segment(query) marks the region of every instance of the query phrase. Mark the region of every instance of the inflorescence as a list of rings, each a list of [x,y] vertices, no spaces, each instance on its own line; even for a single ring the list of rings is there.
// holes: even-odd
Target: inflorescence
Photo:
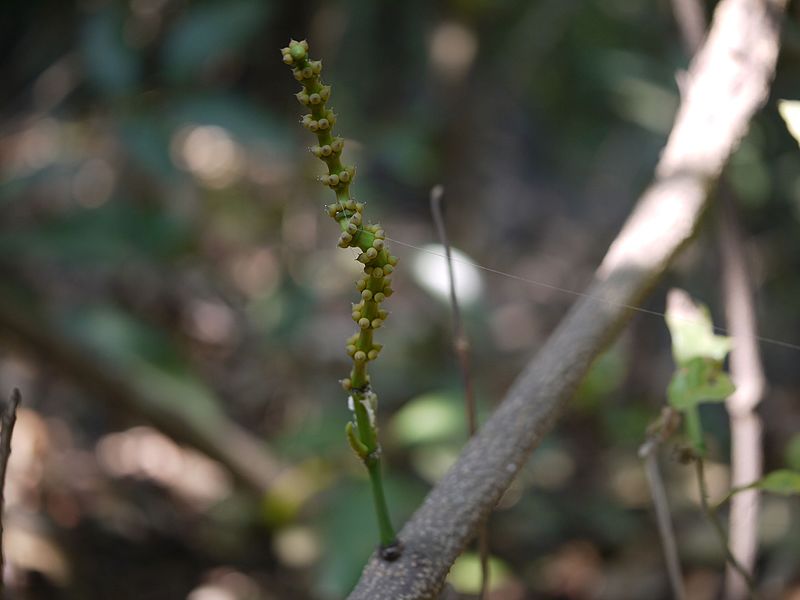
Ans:
[[[322,62],[308,59],[308,42],[291,40],[289,46],[282,49],[283,62],[291,67],[295,78],[304,87],[295,95],[299,102],[312,111],[301,118],[301,124],[317,136],[318,143],[309,149],[312,154],[323,161],[328,166],[328,173],[318,179],[336,193],[336,201],[326,206],[327,213],[338,223],[341,229],[338,246],[342,248],[356,248],[361,251],[357,260],[364,264],[364,275],[356,284],[362,300],[352,306],[352,316],[360,330],[347,341],[346,349],[354,364],[350,377],[341,381],[345,390],[367,391],[369,380],[365,364],[377,358],[382,346],[373,342],[373,331],[381,327],[389,313],[381,307],[382,302],[392,294],[391,275],[398,259],[391,255],[386,244],[384,230],[377,224],[363,225],[364,204],[351,199],[350,186],[355,177],[355,167],[343,165],[341,159],[345,139],[333,135],[332,129],[336,123],[336,113],[326,105],[331,95],[331,88],[320,81]]]
[[[389,313],[380,306],[393,293],[391,275],[399,259],[389,253],[383,229],[377,224],[363,224],[364,204],[353,199],[350,193],[350,186],[356,175],[355,167],[341,164],[341,156],[344,146],[344,138],[332,134],[337,118],[333,110],[326,106],[331,94],[331,88],[320,81],[322,62],[309,59],[307,41],[293,41],[281,51],[284,63],[291,67],[296,80],[302,84],[302,88],[296,95],[297,100],[311,111],[302,117],[300,123],[317,137],[317,143],[308,150],[327,165],[329,172],[318,179],[335,192],[336,201],[326,206],[327,214],[338,223],[341,230],[337,245],[342,248],[354,248],[360,251],[357,260],[363,264],[363,275],[355,285],[362,298],[352,306],[352,317],[359,330],[347,340],[346,351],[354,363],[349,376],[341,382],[344,389],[350,394],[349,403],[354,413],[354,421],[347,424],[346,432],[349,443],[368,468],[372,481],[381,534],[384,558],[390,560],[396,557],[398,545],[388,517],[380,479],[380,446],[378,442],[375,416],[377,397],[371,388],[366,363],[377,359],[383,345],[374,342],[372,333],[383,325]]]

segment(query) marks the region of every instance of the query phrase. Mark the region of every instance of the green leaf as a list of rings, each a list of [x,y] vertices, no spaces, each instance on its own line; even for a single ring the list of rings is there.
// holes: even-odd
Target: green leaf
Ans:
[[[771,472],[755,483],[751,487],[772,493],[786,496],[793,495],[800,495],[800,472],[784,469]]]
[[[699,357],[713,360],[721,363],[732,347],[731,339],[725,336],[715,335],[709,309],[701,304],[696,304],[687,293],[681,290],[674,289],[669,292],[667,305],[666,320],[672,339],[673,355],[676,363],[680,366],[684,366],[692,360]]]
[[[463,553],[454,563],[448,575],[447,580],[459,593],[474,595],[478,594],[481,588],[481,564],[480,555],[473,553]],[[498,558],[491,556],[489,560],[489,570],[490,574],[489,581],[490,589],[499,589],[508,580],[510,571],[508,565]]]
[[[677,369],[673,376],[668,388],[668,398],[671,405],[679,410],[684,411],[703,402],[719,402],[724,400],[734,392],[735,387],[729,377],[714,360],[697,357]]]
[[[389,426],[392,437],[401,445],[429,444],[457,439],[464,436],[465,420],[463,402],[455,395],[437,392],[422,395],[411,400],[400,410],[396,413]]]

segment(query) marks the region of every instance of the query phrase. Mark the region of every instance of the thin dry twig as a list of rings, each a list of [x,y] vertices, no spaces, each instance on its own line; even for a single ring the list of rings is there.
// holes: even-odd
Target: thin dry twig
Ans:
[[[470,360],[470,346],[468,337],[464,328],[456,292],[455,274],[452,261],[451,249],[444,220],[443,202],[444,188],[440,185],[436,185],[431,191],[430,198],[432,214],[440,242],[444,248],[448,274],[452,316],[453,338],[454,351],[458,359],[464,394],[469,436],[474,436],[477,430],[477,412],[472,383]],[[478,531],[478,546],[480,558],[481,582],[478,598],[483,600],[489,585],[490,574],[489,567],[488,516]]]
[[[668,499],[658,463],[658,450],[661,445],[672,433],[680,420],[676,413],[673,409],[667,408],[662,411],[660,419],[648,433],[647,441],[639,448],[639,455],[644,461],[646,475],[652,498],[667,568],[668,576],[675,600],[685,600],[686,594],[677,546]]]
[[[14,389],[9,401],[3,405],[0,419],[0,423],[2,427],[0,431],[0,598],[2,598],[4,593],[4,581],[3,576],[5,563],[5,559],[3,549],[3,537],[4,533],[3,524],[3,518],[5,502],[5,485],[7,465],[11,454],[11,440],[16,420],[17,409],[21,400],[21,396],[18,389]]]
[[[525,368],[491,418],[467,444],[456,461],[400,533],[405,545],[403,557],[390,565],[374,554],[350,598],[354,600],[431,600],[436,597],[453,562],[474,535],[531,452],[550,429],[593,362],[630,317],[631,311],[621,305],[637,304],[664,273],[674,256],[693,238],[709,202],[709,192],[745,132],[752,117],[767,98],[776,63],[785,0],[722,0],[716,7],[714,22],[704,45],[692,63],[676,121],[656,170],[655,177],[601,264],[586,297],[577,302],[534,359]],[[596,296],[611,301],[598,303]]]

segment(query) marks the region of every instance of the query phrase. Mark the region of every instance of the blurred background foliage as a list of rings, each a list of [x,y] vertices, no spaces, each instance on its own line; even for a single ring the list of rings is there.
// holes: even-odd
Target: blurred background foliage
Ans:
[[[344,348],[357,264],[335,246],[336,232],[322,210],[330,194],[314,181],[321,166],[304,151],[312,140],[297,123],[301,110],[278,50],[292,37],[310,39],[313,55],[323,59],[349,161],[357,163],[356,195],[385,226],[400,260],[389,321],[379,336],[387,346],[375,367],[391,506],[396,522],[406,519],[460,450],[465,429],[440,258],[420,249],[435,240],[426,198],[433,183],[446,184],[450,238],[468,260],[550,285],[581,291],[650,175],[680,97],[675,75],[687,66],[667,1],[622,0],[275,1],[245,0],[6,0],[0,4],[0,389],[22,388],[23,398],[9,476],[5,543],[14,598],[131,598],[213,600],[343,598],[377,540],[365,476],[343,438],[347,407],[337,380],[349,370]],[[493,598],[668,598],[668,586],[637,448],[661,407],[672,368],[667,331],[661,318],[638,314],[621,338],[596,364],[567,413],[506,494],[491,521]],[[776,98],[800,98],[800,46],[796,6],[791,12],[773,97],[732,161],[727,178],[739,205],[757,289],[761,334],[800,343],[800,153],[775,111]],[[458,264],[483,419],[574,300],[572,295]],[[688,470],[667,456],[665,464],[691,598],[715,598],[721,583],[722,555],[700,513]],[[768,467],[800,467],[798,351],[764,344],[769,393],[764,405]],[[776,598],[800,598],[800,507],[790,499],[765,499],[759,569]],[[661,312],[667,286],[678,284],[709,304],[721,323],[719,259],[712,227],[707,227],[645,306]],[[709,407],[703,414],[713,434],[709,478],[715,495],[727,487],[728,429],[723,407]],[[267,493],[225,463],[247,441],[250,454],[273,466]],[[455,566],[450,581],[465,597],[476,588],[477,558],[469,552]],[[134,390],[134,405],[117,387]]]

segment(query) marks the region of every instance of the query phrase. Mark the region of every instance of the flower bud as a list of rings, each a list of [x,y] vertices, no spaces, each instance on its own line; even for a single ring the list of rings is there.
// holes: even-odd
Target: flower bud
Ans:
[[[300,61],[306,58],[307,54],[307,46],[300,42],[292,40],[289,45],[289,51],[292,58],[296,61]]]

